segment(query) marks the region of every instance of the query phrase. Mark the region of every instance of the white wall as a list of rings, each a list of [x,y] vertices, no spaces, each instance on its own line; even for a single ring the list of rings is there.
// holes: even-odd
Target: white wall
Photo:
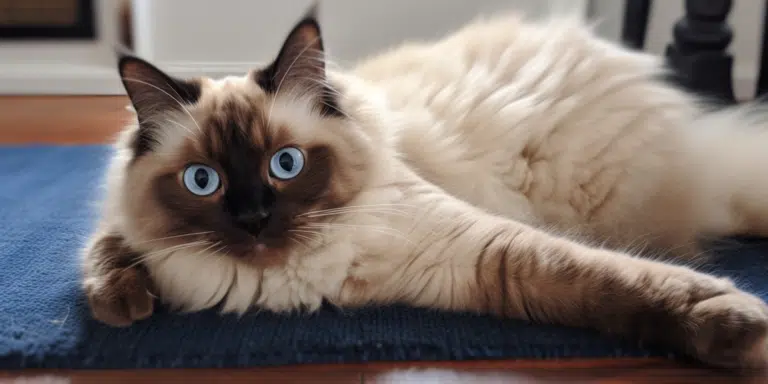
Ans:
[[[286,32],[312,0],[133,0],[135,4],[135,37],[139,54],[180,75],[206,74],[216,76],[239,73],[272,58]],[[573,7],[585,13],[588,6],[591,15],[599,21],[598,30],[604,36],[618,41],[621,28],[624,0],[395,0],[381,1],[359,0],[321,0],[320,16],[330,56],[342,65],[405,39],[427,39],[439,36],[480,15],[508,9],[517,9],[535,15],[563,7]],[[108,94],[123,93],[114,68],[114,48],[117,34],[117,0],[97,0],[99,40],[95,42],[21,43],[3,42],[0,46],[0,94]],[[738,98],[749,98],[753,94],[759,65],[762,18],[764,0],[735,0],[729,21],[736,34],[730,49],[735,56],[734,85]],[[683,13],[683,0],[656,0],[653,7],[645,49],[662,55],[665,45],[671,40],[672,26]]]
[[[204,74],[212,76],[239,74],[272,58],[289,29],[306,10],[311,0],[134,0],[135,41],[137,53],[172,73],[182,76]],[[343,64],[407,39],[425,39],[437,37],[481,15],[503,10],[518,9],[534,15],[543,13],[550,8],[575,8],[586,14],[586,0],[320,0],[320,17],[328,50],[332,59]],[[99,41],[87,43],[1,43],[0,48],[0,94],[117,94],[123,91],[116,73],[114,49],[117,33],[117,0],[95,0],[99,13]]]
[[[272,57],[288,29],[312,0],[288,0],[280,2],[267,0],[133,0],[135,4],[136,40],[139,54],[180,75],[205,74],[216,76],[241,72]],[[598,31],[608,38],[619,40],[624,0],[396,0],[380,1],[358,0],[322,0],[320,14],[328,49],[332,59],[344,64],[405,39],[427,39],[439,36],[480,15],[508,9],[518,9],[536,16],[552,8],[573,7],[585,12],[588,5],[592,16],[599,20]],[[94,42],[21,43],[3,42],[0,46],[0,94],[108,94],[123,93],[114,69],[114,48],[117,34],[117,0],[97,0],[99,40]],[[735,0],[729,21],[736,34],[730,49],[735,56],[734,85],[738,98],[750,98],[754,92],[759,63],[762,20],[764,0]],[[683,0],[656,0],[652,11],[645,48],[650,52],[662,54],[665,46],[671,40],[672,26],[683,14]]]
[[[162,0],[134,0],[136,5],[136,49],[138,54],[171,71],[185,74],[202,73],[216,75],[239,73],[272,59],[289,29],[308,8],[312,0],[292,0],[279,3],[267,0]],[[326,48],[331,59],[341,64],[356,60],[404,40],[436,38],[483,14],[490,14],[500,11],[518,9],[533,15],[541,14],[551,7],[571,7],[585,11],[586,0],[395,0],[379,1],[357,0],[326,0],[320,2],[319,17],[323,32]]]
[[[729,48],[734,57],[734,90],[738,99],[748,99],[753,97],[756,84],[760,58],[760,48],[762,36],[763,10],[766,2],[761,0],[733,0],[733,7],[729,16],[729,23],[734,32],[734,39]],[[658,54],[663,54],[666,46],[672,39],[673,24],[684,15],[684,0],[658,0],[653,2],[646,39],[645,50]],[[623,14],[623,7],[624,1],[616,0],[591,0],[591,14],[598,19],[604,20],[598,27],[598,32],[604,36],[617,41],[620,37]]]

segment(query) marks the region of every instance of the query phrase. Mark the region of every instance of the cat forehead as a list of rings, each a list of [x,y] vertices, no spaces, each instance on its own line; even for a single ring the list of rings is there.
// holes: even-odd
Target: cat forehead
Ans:
[[[201,94],[197,102],[181,111],[174,111],[161,116],[164,128],[156,136],[164,153],[177,153],[184,148],[194,148],[201,153],[210,153],[215,145],[217,152],[225,150],[233,144],[231,139],[237,136],[241,145],[247,143],[262,150],[269,150],[276,146],[289,145],[307,145],[314,142],[317,137],[318,125],[322,125],[322,120],[310,100],[303,100],[300,95],[283,94],[277,95],[264,91],[255,80],[253,72],[243,76],[229,76],[221,78],[198,78]]]
[[[252,76],[249,74],[244,76],[227,76],[219,78],[210,78],[208,77],[202,78],[203,91],[207,90],[210,92],[217,92],[215,93],[224,92],[247,91],[256,91],[261,89],[254,83]]]
[[[258,114],[268,115],[270,121],[279,124],[289,124],[293,122],[306,123],[308,119],[315,120],[320,117],[317,113],[314,103],[310,100],[304,98],[302,94],[288,93],[281,92],[276,94],[267,92],[259,86],[256,80],[258,72],[251,72],[244,76],[230,76],[219,78],[201,78],[202,94],[197,107],[203,112],[214,113],[231,113],[242,114],[247,112]]]
[[[260,104],[265,102],[268,96],[256,83],[250,75],[243,76],[228,76],[220,78],[211,78],[205,77],[199,79],[201,91],[201,95],[194,108],[203,112],[213,113],[223,108],[231,108],[233,104],[239,104],[243,108],[253,110],[254,113],[259,112],[255,109],[261,106]]]
[[[309,102],[302,102],[302,98],[277,96],[267,93],[256,83],[251,75],[245,76],[231,76],[217,79],[200,78],[201,96],[196,104],[188,107],[186,111],[172,115],[167,127],[169,133],[177,138],[166,137],[165,142],[173,147],[187,141],[193,142],[197,148],[209,147],[213,142],[223,146],[230,143],[230,138],[235,134],[256,147],[267,149],[272,146],[290,144],[305,144],[311,142],[320,116],[313,112]]]

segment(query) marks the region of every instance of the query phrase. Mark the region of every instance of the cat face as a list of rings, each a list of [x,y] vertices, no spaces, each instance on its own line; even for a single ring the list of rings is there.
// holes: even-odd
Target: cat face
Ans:
[[[311,15],[294,26],[273,64],[239,78],[182,80],[171,77],[145,61],[134,57],[123,57],[119,64],[120,74],[139,121],[138,126],[126,133],[130,158],[123,179],[123,214],[137,249],[146,252],[179,249],[233,258],[261,266],[279,263],[288,251],[308,246],[307,229],[323,220],[310,212],[344,206],[361,190],[365,182],[370,159],[371,142],[340,108],[339,93],[326,81],[322,42],[317,22]]]

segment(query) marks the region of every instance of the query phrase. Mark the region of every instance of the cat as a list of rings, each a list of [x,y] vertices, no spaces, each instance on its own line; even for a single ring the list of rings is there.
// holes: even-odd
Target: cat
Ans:
[[[179,79],[134,55],[122,55],[117,66],[137,121],[120,132],[106,176],[101,218],[83,252],[83,288],[95,319],[114,326],[127,326],[152,314],[156,296],[176,310],[197,311],[220,305],[223,312],[241,314],[255,308],[279,312],[317,310],[324,301],[342,307],[394,304],[482,313],[544,323],[593,328],[607,334],[661,345],[717,367],[762,368],[768,360],[768,308],[762,300],[741,290],[728,280],[637,251],[688,261],[699,252],[697,239],[738,234],[768,235],[768,180],[755,177],[768,161],[768,135],[754,106],[715,111],[662,79],[665,72],[659,58],[601,39],[578,17],[558,16],[533,21],[513,12],[472,22],[437,41],[409,42],[369,58],[349,70],[333,69],[326,57],[319,24],[313,10],[294,25],[273,62],[242,77]]]

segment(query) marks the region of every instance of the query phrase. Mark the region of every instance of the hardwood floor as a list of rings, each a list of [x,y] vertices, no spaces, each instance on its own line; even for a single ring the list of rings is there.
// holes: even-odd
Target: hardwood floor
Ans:
[[[765,376],[755,375],[734,376],[724,372],[685,367],[666,360],[654,359],[604,359],[599,360],[527,361],[433,362],[308,365],[273,368],[233,369],[168,369],[146,370],[87,370],[65,371],[12,371],[0,372],[0,384],[9,383],[93,384],[102,383],[162,383],[183,382],[187,384],[224,382],[229,383],[373,383],[386,384],[467,383],[555,383],[567,382],[598,383],[767,383]]]
[[[184,382],[188,384],[225,382],[230,383],[416,383],[500,383],[519,382],[534,383],[574,381],[590,383],[768,383],[768,376],[758,373],[736,376],[728,372],[688,366],[663,359],[601,359],[597,360],[438,362],[420,362],[310,365],[252,369],[109,370],[89,371],[85,370],[65,371],[31,370],[0,371],[0,383],[149,383]],[[132,116],[125,108],[127,102],[124,97],[0,97],[0,143],[10,144],[37,143],[51,144],[102,143],[110,140]]]
[[[40,143],[72,144],[77,143],[102,143],[109,140],[129,121],[131,114],[126,108],[128,104],[127,98],[116,96],[105,97],[81,96],[66,97],[50,96],[28,96],[22,97],[0,96],[0,142],[5,144]]]

